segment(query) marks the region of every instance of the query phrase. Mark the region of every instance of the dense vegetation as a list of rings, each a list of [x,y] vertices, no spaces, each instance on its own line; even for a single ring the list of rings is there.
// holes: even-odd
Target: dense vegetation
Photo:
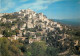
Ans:
[[[4,37],[2,38],[0,38],[0,56],[56,56],[58,52],[56,48],[52,47],[46,46],[46,43],[42,41],[43,42],[35,42],[31,44],[27,44],[27,43],[20,40],[17,40],[11,41]]]

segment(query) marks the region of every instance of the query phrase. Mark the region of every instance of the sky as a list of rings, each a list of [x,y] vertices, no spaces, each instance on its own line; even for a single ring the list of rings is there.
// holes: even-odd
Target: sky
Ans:
[[[10,13],[20,11],[22,9],[28,9],[29,8],[33,10],[38,13],[42,13],[41,12],[45,15],[50,19],[80,19],[80,0],[0,0],[0,13]]]

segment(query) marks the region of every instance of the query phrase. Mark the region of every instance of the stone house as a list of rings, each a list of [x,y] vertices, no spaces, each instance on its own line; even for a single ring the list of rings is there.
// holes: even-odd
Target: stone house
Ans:
[[[12,37],[8,37],[8,39],[12,41],[12,40],[16,40],[20,38],[19,37],[15,35],[12,35]]]
[[[14,21],[11,20],[7,20],[7,22],[12,23]]]
[[[0,38],[3,37],[2,33],[1,35],[0,33]]]
[[[56,26],[60,28],[62,26],[60,24],[56,24],[58,25]]]
[[[24,23],[20,28],[20,30],[24,30],[26,27],[26,23]]]
[[[12,35],[12,38],[15,40],[19,39],[19,37],[15,35]]]
[[[18,38],[24,41],[26,38],[27,37],[20,37]]]
[[[11,30],[14,30],[19,27],[16,25],[15,25],[11,27]]]
[[[80,44],[79,40],[75,40],[74,43],[75,43],[74,46],[78,46]]]
[[[17,35],[18,37],[22,37],[22,33],[23,33],[20,29],[19,32]]]
[[[34,25],[32,24],[32,20],[28,20],[27,24],[27,28],[34,28]]]
[[[42,41],[41,40],[41,37],[39,37],[32,39],[31,37],[29,40],[30,45],[31,43],[39,41],[38,42]]]
[[[43,21],[43,13],[39,13],[38,16],[39,19]]]
[[[0,18],[0,22],[1,20],[3,18]]]
[[[1,21],[5,23],[6,23],[7,19],[6,21],[6,18],[2,18],[2,20]]]
[[[57,22],[54,22],[54,25],[57,25]]]

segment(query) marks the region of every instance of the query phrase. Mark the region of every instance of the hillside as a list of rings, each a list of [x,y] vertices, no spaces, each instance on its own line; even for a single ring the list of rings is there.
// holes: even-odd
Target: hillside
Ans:
[[[80,32],[79,32],[75,30],[76,28],[74,29],[70,27],[59,23],[48,19],[47,16],[46,16],[42,13],[37,13],[30,9],[25,9],[27,10],[20,10],[19,12],[9,13],[4,13],[0,15],[0,45],[1,43],[0,48],[1,49],[0,54],[2,56],[59,56],[74,55],[74,54],[76,55],[80,55],[79,52],[80,54],[80,48],[79,41],[80,43],[79,39],[80,35],[79,34]],[[77,37],[75,40],[75,36]],[[78,35],[75,34],[79,33],[78,34]],[[73,33],[74,32],[76,33]]]

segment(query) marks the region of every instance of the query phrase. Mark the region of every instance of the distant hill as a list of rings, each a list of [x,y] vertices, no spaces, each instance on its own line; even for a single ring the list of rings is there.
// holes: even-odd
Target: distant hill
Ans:
[[[62,20],[58,19],[54,19],[54,21],[59,22],[63,24],[74,26],[80,26],[80,19],[60,19]]]

